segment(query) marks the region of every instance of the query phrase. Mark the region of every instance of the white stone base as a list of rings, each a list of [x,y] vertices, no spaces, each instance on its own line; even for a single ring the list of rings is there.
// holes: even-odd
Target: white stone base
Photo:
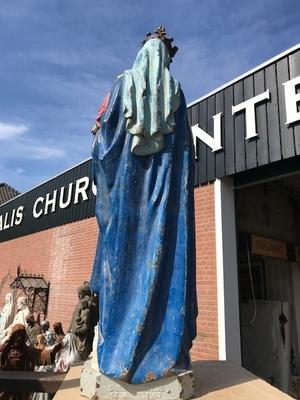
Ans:
[[[92,400],[110,400],[114,399],[131,400],[133,399],[138,400],[143,399],[147,400],[151,399],[172,400],[186,400],[191,399],[194,395],[194,379],[192,371],[187,371],[183,373],[148,383],[142,384],[130,384],[105,376],[98,371],[92,370],[90,359],[84,365],[81,373],[80,386],[81,395]]]

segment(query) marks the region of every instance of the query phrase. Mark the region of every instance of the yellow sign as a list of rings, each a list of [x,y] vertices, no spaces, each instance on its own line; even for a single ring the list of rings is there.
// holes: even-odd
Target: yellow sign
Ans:
[[[300,263],[300,245],[296,245],[295,248],[295,250],[296,262]]]
[[[251,249],[253,254],[255,254],[269,257],[287,260],[288,259],[287,254],[287,246],[285,242],[256,235],[251,235]]]

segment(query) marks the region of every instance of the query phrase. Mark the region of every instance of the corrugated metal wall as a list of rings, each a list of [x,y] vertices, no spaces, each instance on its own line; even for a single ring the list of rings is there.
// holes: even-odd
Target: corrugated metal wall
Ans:
[[[92,191],[91,160],[88,160],[69,170],[5,204],[0,207],[0,216],[2,216],[2,229],[0,232],[0,242],[19,237],[68,223],[91,217],[95,215],[95,197]],[[34,218],[33,213],[33,208],[36,201],[39,197],[45,198],[48,192],[51,198],[54,190],[57,190],[56,208],[54,212],[49,211],[47,215],[42,214],[39,218]],[[86,192],[88,199],[84,201],[80,195],[78,203],[74,204],[74,200],[76,181],[86,176],[89,180],[89,184]],[[8,228],[4,229],[4,223],[6,217],[6,225],[11,224],[13,209],[17,209],[20,205],[24,207],[22,224],[14,225]],[[69,206],[63,209],[59,207],[59,197],[61,188],[65,186],[64,201],[66,201],[69,188],[69,184],[73,184],[71,188],[71,200]],[[39,203],[38,211],[40,211],[45,207],[44,203]]]
[[[213,137],[213,116],[222,111],[222,142],[223,150],[213,152],[202,140],[197,139],[196,150],[197,157],[196,174],[196,185],[202,184],[224,176],[231,175],[282,160],[300,155],[300,122],[288,125],[285,124],[286,119],[284,90],[283,83],[300,75],[300,51],[299,46],[296,50],[270,64],[239,80],[208,97],[189,107],[188,111],[191,125],[197,125]],[[270,100],[262,102],[256,106],[256,125],[259,136],[249,140],[245,140],[245,111],[232,115],[232,106],[239,104],[263,92],[269,88],[271,95]]]

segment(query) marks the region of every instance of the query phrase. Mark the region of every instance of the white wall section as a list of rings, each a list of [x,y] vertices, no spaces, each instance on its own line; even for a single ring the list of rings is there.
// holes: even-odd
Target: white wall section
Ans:
[[[234,194],[232,179],[227,177],[222,179],[217,179],[214,184],[215,192],[215,213],[216,235],[216,253],[217,277],[218,324],[219,344],[219,360],[232,360],[241,365],[240,325],[239,316],[239,302],[238,279],[237,256],[235,215]]]

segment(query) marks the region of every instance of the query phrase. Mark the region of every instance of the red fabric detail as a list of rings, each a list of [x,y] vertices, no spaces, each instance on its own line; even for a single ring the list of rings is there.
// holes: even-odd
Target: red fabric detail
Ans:
[[[99,126],[101,118],[107,108],[110,96],[110,93],[108,93],[102,103],[100,107],[99,108],[98,113],[96,118],[96,122]]]

